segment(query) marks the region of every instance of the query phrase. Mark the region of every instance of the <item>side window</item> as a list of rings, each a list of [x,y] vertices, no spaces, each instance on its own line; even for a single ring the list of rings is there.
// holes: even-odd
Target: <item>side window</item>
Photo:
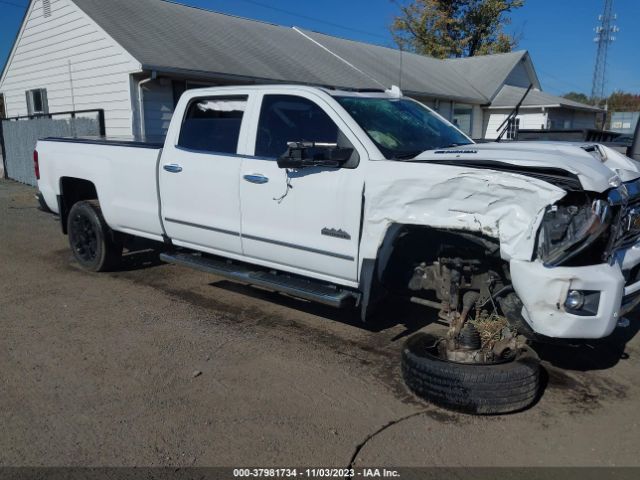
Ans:
[[[0,93],[0,119],[6,118],[7,114],[6,115],[5,97],[3,93]]]
[[[242,121],[247,103],[247,96],[232,96],[228,97],[213,97],[199,98],[192,100],[188,107],[182,126],[178,143],[180,147],[196,150],[219,153],[236,153]]]
[[[517,140],[518,136],[518,132],[520,127],[520,121],[519,117],[514,119],[510,119],[508,123],[506,135],[507,139],[516,140]]]
[[[310,100],[300,97],[285,95],[264,95],[259,121],[255,152],[256,156],[271,158],[277,158],[286,152],[288,148],[287,142],[298,141],[305,141],[327,143],[335,143],[345,147],[350,146],[347,139],[340,133],[338,127],[320,107]]]
[[[47,89],[35,89],[26,91],[26,96],[28,115],[44,115],[49,113],[48,104],[47,93]]]

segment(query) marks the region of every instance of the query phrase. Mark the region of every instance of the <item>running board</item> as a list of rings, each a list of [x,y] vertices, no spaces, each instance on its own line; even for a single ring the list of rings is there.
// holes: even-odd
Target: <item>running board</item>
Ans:
[[[180,253],[162,253],[159,258],[164,262],[187,267],[216,275],[240,283],[263,288],[277,292],[339,308],[358,303],[360,296],[359,292],[338,287],[329,284],[284,273],[275,273],[271,270],[264,270],[255,267],[202,256],[198,254]]]

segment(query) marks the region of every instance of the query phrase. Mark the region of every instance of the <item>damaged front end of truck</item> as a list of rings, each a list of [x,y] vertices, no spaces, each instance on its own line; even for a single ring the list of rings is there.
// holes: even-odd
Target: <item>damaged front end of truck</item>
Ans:
[[[403,178],[387,182],[383,177],[369,187],[366,235],[384,239],[378,242],[376,279],[381,290],[407,296],[412,302],[437,309],[439,319],[447,323],[447,332],[439,337],[423,334],[407,343],[403,357],[404,378],[413,390],[443,405],[484,413],[497,413],[519,409],[536,396],[535,354],[528,345],[529,339],[542,340],[601,338],[610,334],[625,314],[640,301],[638,278],[640,253],[635,250],[640,237],[640,182],[627,171],[625,181],[610,167],[598,172],[606,175],[604,191],[588,190],[595,185],[583,180],[585,168],[574,172],[547,166],[515,165],[500,161],[463,158],[478,154],[474,151],[448,153],[447,159],[430,159],[429,179],[424,179],[417,169],[422,162],[405,165]],[[473,378],[484,369],[464,370],[473,366],[517,376],[523,389],[504,394],[505,401],[496,406],[494,389],[464,379]],[[463,399],[439,383],[437,368],[462,369],[453,383],[466,392]]]

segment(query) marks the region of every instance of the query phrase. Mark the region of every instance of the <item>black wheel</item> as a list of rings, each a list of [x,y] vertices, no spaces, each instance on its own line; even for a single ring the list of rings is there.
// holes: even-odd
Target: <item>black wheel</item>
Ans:
[[[114,241],[112,232],[104,221],[98,201],[80,201],[72,206],[68,219],[68,233],[70,245],[75,258],[84,269],[96,272],[113,270],[119,264],[122,254],[122,246]]]
[[[418,333],[406,341],[402,355],[402,370],[404,379],[407,385],[414,393],[435,404],[449,409],[477,414],[499,414],[520,411],[532,405],[538,396],[540,385],[540,371],[539,360],[534,351],[527,347],[521,348],[510,361],[492,364],[463,364],[442,359],[438,354],[437,343],[441,338],[423,333]]]

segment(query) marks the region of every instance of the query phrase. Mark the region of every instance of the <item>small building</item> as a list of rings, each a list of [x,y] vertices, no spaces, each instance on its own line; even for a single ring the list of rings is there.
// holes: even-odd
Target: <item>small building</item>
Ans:
[[[610,126],[610,130],[625,135],[633,135],[635,132],[636,126],[640,118],[640,112],[612,112],[611,115]]]
[[[264,83],[293,83],[351,89],[382,89],[398,84],[406,94],[435,109],[474,138],[496,138],[496,129],[522,97],[529,85],[534,85],[508,135],[516,128],[595,128],[598,109],[547,94],[542,91],[530,55],[525,51],[461,59],[441,60],[366,43],[347,40],[295,27],[287,27],[232,16],[161,0],[31,0],[10,55],[0,78],[0,90],[8,117],[90,109],[104,109],[106,132],[109,136],[162,135],[166,132],[177,100],[186,89],[217,85]]]

